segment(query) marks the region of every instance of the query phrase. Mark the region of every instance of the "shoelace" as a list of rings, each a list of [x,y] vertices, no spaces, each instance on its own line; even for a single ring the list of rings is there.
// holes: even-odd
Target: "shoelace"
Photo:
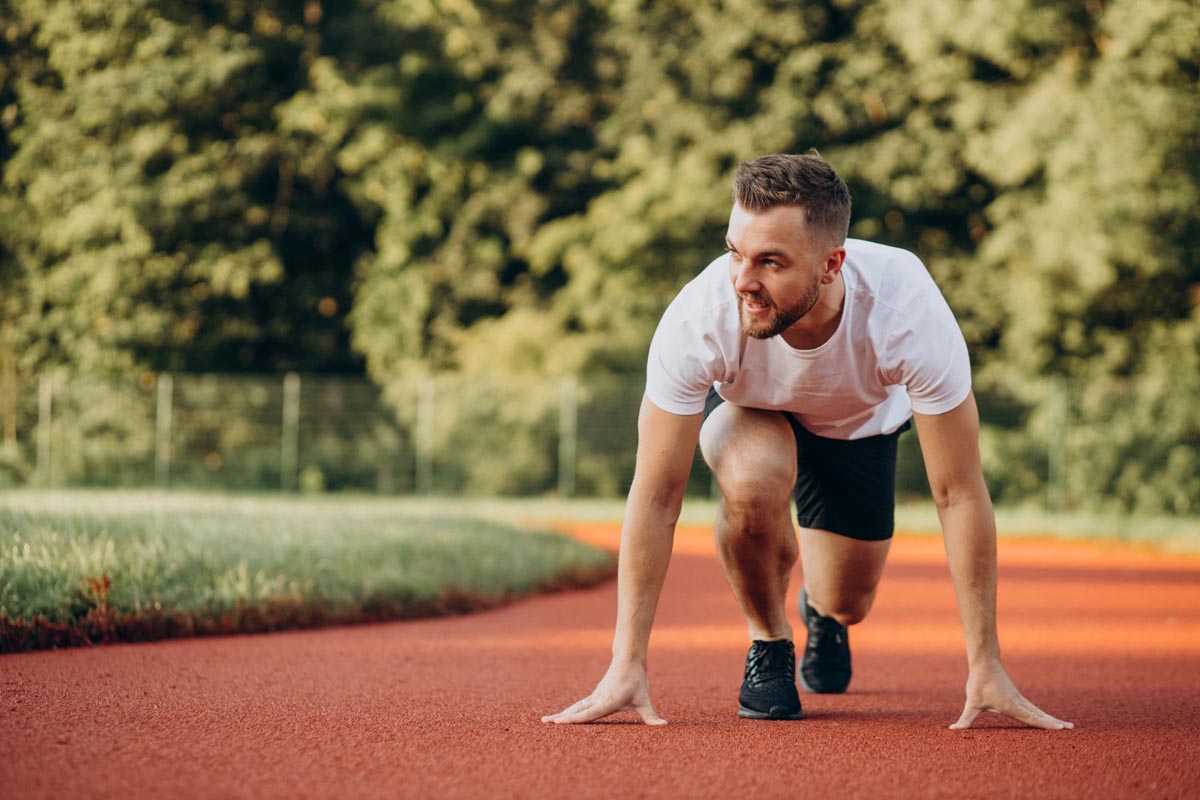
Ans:
[[[768,681],[778,679],[794,673],[794,649],[787,641],[773,642],[756,642],[752,646],[747,660],[745,680],[752,685],[760,685]]]
[[[823,643],[832,638],[837,645],[843,645],[845,627],[832,618],[824,617],[812,612],[809,622],[808,641],[807,645],[809,649],[820,649]]]

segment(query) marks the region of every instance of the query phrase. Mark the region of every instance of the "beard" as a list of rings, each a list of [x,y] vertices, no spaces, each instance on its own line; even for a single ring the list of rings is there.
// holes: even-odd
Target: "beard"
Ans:
[[[739,314],[741,330],[744,334],[760,340],[769,339],[782,333],[806,315],[817,303],[820,297],[820,282],[818,278],[808,286],[804,294],[794,303],[784,307],[778,306],[767,292],[739,294]],[[757,305],[766,305],[771,312],[763,318],[749,316],[744,309],[747,299]]]

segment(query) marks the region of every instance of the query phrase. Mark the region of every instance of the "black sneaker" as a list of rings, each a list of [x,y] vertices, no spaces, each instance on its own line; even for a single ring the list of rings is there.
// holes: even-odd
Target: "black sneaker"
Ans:
[[[851,678],[852,670],[847,628],[830,617],[821,616],[808,605],[806,589],[801,590],[799,604],[800,614],[808,632],[801,668],[800,681],[805,690],[812,693],[845,693]]]
[[[795,667],[794,644],[789,640],[766,641],[754,640],[750,648],[746,661],[745,674],[739,696],[740,707],[738,713],[740,717],[754,719],[797,720],[802,718],[801,704],[795,682]]]

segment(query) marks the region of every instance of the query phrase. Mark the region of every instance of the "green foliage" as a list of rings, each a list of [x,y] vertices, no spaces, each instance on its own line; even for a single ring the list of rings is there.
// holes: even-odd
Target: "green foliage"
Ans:
[[[1157,350],[1166,341],[1150,333],[1157,326],[1194,328],[1200,268],[1195,246],[1200,230],[1200,141],[1196,137],[1200,100],[1195,89],[1200,65],[1200,11],[1194,3],[1165,1],[1111,3],[1103,14],[1074,20],[1059,40],[1061,48],[1051,53],[1015,87],[996,92],[978,136],[968,143],[967,157],[993,184],[998,197],[986,210],[992,229],[975,256],[978,271],[1006,271],[1005,290],[992,298],[1010,315],[994,358],[1023,375],[1055,370],[1071,375],[1127,375],[1168,354]]]
[[[60,376],[53,383],[53,419],[50,434],[54,457],[49,476],[50,481],[107,487],[144,485],[154,468],[154,427],[146,421],[154,419],[155,399],[153,382],[146,382],[141,385],[109,380],[69,381]]]
[[[439,492],[488,496],[550,493],[556,489],[557,463],[556,457],[558,401],[557,386],[546,382],[523,382],[519,379],[490,381],[448,377],[436,381],[437,392],[441,398],[434,413],[434,489]]]
[[[4,111],[14,152],[4,167],[0,230],[13,289],[5,293],[3,315],[19,321],[17,347],[23,372],[61,363],[92,372],[135,368],[276,369],[320,363],[327,368],[352,363],[334,317],[349,301],[345,266],[361,244],[346,240],[358,232],[358,221],[342,212],[332,187],[333,167],[275,129],[274,107],[295,90],[293,72],[312,47],[313,33],[268,4],[248,16],[239,2],[208,6],[150,0],[121,3],[16,0],[6,35],[19,56],[18,69],[5,84],[13,103]]]
[[[367,371],[403,409],[412,380],[434,371],[505,380],[638,371],[659,313],[685,280],[720,251],[734,165],[764,152],[820,150],[849,181],[856,201],[852,234],[914,249],[925,260],[959,315],[983,385],[1004,390],[1030,423],[984,440],[1007,470],[993,477],[999,492],[1036,492],[1048,478],[1043,435],[1050,416],[1048,374],[1106,387],[1140,403],[1083,403],[1071,410],[1077,428],[1126,433],[1150,406],[1160,427],[1113,450],[1122,466],[1094,471],[1088,490],[1124,507],[1176,509],[1192,492],[1186,446],[1198,433],[1187,382],[1172,379],[1200,348],[1200,7],[1189,0],[1090,0],[1080,3],[1021,0],[829,0],[801,4],[756,0],[632,3],[625,0],[359,0],[350,3],[141,0],[125,3],[12,0],[0,44],[0,280],[0,317],[13,322],[21,376],[58,363],[87,371],[127,369]],[[554,453],[534,445],[513,454],[512,472],[445,475],[457,484],[547,486]],[[530,396],[512,408],[491,396],[489,437],[514,441],[553,412],[553,398]]]
[[[1072,432],[1066,442],[1067,482],[1065,489],[1067,502],[1075,508],[1099,507],[1110,510],[1133,509],[1195,515],[1200,505],[1200,406],[1194,400],[1200,393],[1200,349],[1196,346],[1198,327],[1161,323],[1150,327],[1144,345],[1148,358],[1130,376],[1114,378],[1098,369],[1071,384],[1068,412]],[[1099,502],[1081,502],[1098,496]]]

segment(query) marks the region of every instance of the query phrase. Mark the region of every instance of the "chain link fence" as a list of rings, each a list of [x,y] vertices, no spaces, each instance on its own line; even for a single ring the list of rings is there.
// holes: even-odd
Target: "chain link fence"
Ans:
[[[363,378],[321,375],[251,376],[239,375],[147,374],[136,380],[99,380],[58,373],[18,385],[0,453],[0,486],[168,487],[237,490],[330,491],[348,490],[395,494],[616,496],[627,490],[632,474],[641,378],[564,379],[537,382],[486,380],[444,374],[394,384],[388,393]],[[695,491],[708,491],[708,476],[698,464]]]
[[[637,414],[644,383],[641,375],[528,381],[440,375],[392,383],[387,392],[363,378],[322,375],[253,376],[147,374],[132,380],[100,380],[58,373],[0,389],[0,397],[8,397],[0,456],[0,486],[88,487],[142,487],[303,492],[356,491],[394,495],[620,497],[629,489],[634,466]],[[1115,438],[1079,421],[1098,402],[1117,417],[1140,401],[1135,393],[1118,386],[1078,393],[1064,380],[1047,381],[1040,395],[1018,401],[1002,392],[976,386],[982,421],[981,448],[989,485],[998,503],[1036,503],[1052,510],[1152,507],[1183,513],[1193,512],[1192,499],[1200,495],[1200,471],[1189,443],[1128,432]],[[896,492],[906,500],[929,495],[915,432],[901,436]],[[712,480],[701,458],[696,459],[688,490],[691,495],[712,495]]]

